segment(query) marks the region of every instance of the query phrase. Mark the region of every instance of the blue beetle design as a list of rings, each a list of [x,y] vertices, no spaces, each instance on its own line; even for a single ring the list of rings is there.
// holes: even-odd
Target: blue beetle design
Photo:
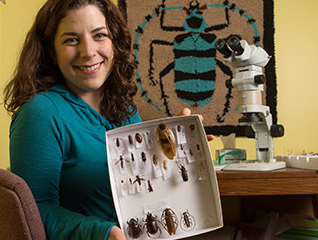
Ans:
[[[145,21],[136,28],[134,49],[136,58],[138,62],[138,43],[140,35],[142,35],[148,22],[156,16],[160,16],[161,29],[165,31],[181,31],[186,32],[176,36],[172,42],[160,40],[153,40],[150,45],[149,70],[149,77],[150,83],[154,86],[159,84],[161,93],[161,98],[165,107],[165,111],[168,116],[172,115],[169,108],[168,97],[164,89],[163,78],[174,69],[174,83],[175,91],[179,99],[189,105],[201,107],[207,104],[212,100],[215,89],[215,83],[216,75],[215,71],[217,65],[223,73],[232,78],[232,74],[231,69],[216,58],[216,50],[214,44],[218,40],[216,35],[208,32],[221,30],[229,25],[229,17],[227,16],[227,23],[212,26],[208,26],[201,12],[209,7],[220,8],[225,8],[228,15],[228,10],[238,11],[240,15],[245,17],[254,29],[254,41],[257,45],[260,39],[253,19],[249,16],[241,9],[237,8],[234,4],[229,4],[227,0],[222,4],[207,4],[200,6],[197,1],[191,1],[188,8],[182,6],[172,7],[166,7],[163,0],[151,15],[146,16]],[[173,47],[174,56],[174,60],[165,67],[159,74],[159,80],[155,80],[153,76],[154,65],[153,61],[154,53],[153,49],[155,45],[169,46]],[[182,10],[186,11],[186,19],[181,27],[164,26],[165,11]],[[142,94],[147,102],[156,107],[159,112],[162,111],[155,102],[150,99],[144,88],[137,68],[136,77]],[[217,119],[218,122],[223,122],[225,116],[228,111],[232,96],[231,89],[228,89],[226,100],[222,114],[218,114]]]

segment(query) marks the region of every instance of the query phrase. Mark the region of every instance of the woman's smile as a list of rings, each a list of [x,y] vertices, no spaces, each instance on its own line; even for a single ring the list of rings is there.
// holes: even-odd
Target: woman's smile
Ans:
[[[87,74],[92,74],[98,72],[102,66],[102,64],[105,62],[103,61],[101,62],[93,65],[89,65],[75,66],[75,67],[79,69],[82,73]]]

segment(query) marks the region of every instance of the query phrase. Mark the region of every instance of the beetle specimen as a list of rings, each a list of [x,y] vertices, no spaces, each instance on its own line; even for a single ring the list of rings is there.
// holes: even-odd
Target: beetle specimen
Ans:
[[[116,166],[120,161],[120,165],[123,170],[124,166],[124,161],[129,162],[128,160],[124,159],[122,155],[120,155],[119,160],[116,162],[115,163]]]
[[[172,209],[168,208],[166,208],[163,212],[161,217],[161,221],[165,229],[169,234],[170,235],[174,235],[176,232],[178,225],[178,220],[176,215]]]
[[[119,138],[116,138],[116,146],[119,147],[120,147],[120,142]]]
[[[168,170],[168,168],[167,161],[163,161],[163,166],[164,170]]]
[[[115,138],[117,139],[113,139],[114,145],[115,145],[115,149],[118,154],[121,154],[124,150],[124,146],[123,139],[119,138]]]
[[[128,135],[128,141],[130,145],[133,145],[133,139],[131,135]]]
[[[150,149],[153,143],[153,141],[149,133],[150,132],[145,132],[147,133],[144,133],[145,142],[148,149]]]
[[[187,157],[186,151],[187,145],[179,144],[177,149],[178,155],[179,158],[183,158]]]
[[[181,163],[177,163],[177,165],[181,173],[182,178],[184,182],[187,182],[188,180],[188,175],[187,171],[188,172],[183,163],[179,162]]]
[[[141,185],[141,181],[145,181],[147,179],[142,178],[141,179],[139,175],[137,175],[136,178],[133,183],[134,184],[137,182],[140,187]]]
[[[156,154],[153,154],[153,164],[156,165],[158,164],[158,158]]]
[[[195,129],[195,125],[193,124],[192,123],[189,127],[191,131],[194,131]]]
[[[129,178],[128,190],[129,194],[133,195],[134,193],[135,195],[135,188],[133,187],[133,183],[131,178]]]
[[[199,144],[197,144],[196,147],[197,147],[197,151],[200,151],[201,149]]]
[[[150,180],[146,181],[148,182],[148,188],[147,188],[149,193],[150,193],[154,191],[152,186]]]
[[[199,157],[203,157],[204,155],[202,151],[202,149],[200,145],[201,144],[196,144],[196,149],[199,155]]]
[[[135,160],[134,154],[132,153],[130,153],[131,157],[131,166],[133,174],[138,174],[138,169],[137,162]]]
[[[138,222],[138,218],[134,217],[136,218],[130,218],[127,222],[128,225],[127,230],[129,237],[134,238],[134,239],[139,238],[142,233],[142,228],[140,224]]]
[[[187,142],[187,140],[184,127],[183,125],[178,125],[175,127],[176,133],[176,139],[179,144],[182,144]]]
[[[196,225],[194,217],[187,211],[181,214],[181,218],[180,223],[182,229],[186,231],[188,231],[192,230],[195,226]]]
[[[157,220],[156,221],[157,216],[153,214],[149,213],[147,213],[146,219],[143,220],[145,223],[143,227],[146,228],[147,235],[151,238],[155,237],[156,238],[160,237],[160,236],[162,232],[157,223],[161,223]]]
[[[141,153],[141,158],[144,163],[145,163],[147,159],[146,158],[146,153],[144,152]]]
[[[206,178],[204,171],[205,171],[205,167],[203,162],[200,162],[198,165],[198,176],[199,174],[198,180],[205,180]]]
[[[142,138],[141,134],[137,133],[136,132],[135,138],[138,143],[142,143],[143,138]]]
[[[126,196],[127,194],[127,185],[125,181],[123,180],[120,181],[121,187],[121,192],[123,196]]]
[[[144,187],[145,187],[147,186],[142,186],[142,181],[146,181],[146,179],[142,178],[138,175],[136,175],[136,178],[133,182],[133,184],[138,183],[136,187],[136,189],[138,193],[141,192]]]
[[[160,148],[163,153],[168,159],[173,160],[173,159],[176,154],[176,140],[174,135],[172,131],[167,124],[163,123],[162,123],[157,126],[156,134],[157,142]]]
[[[158,157],[156,154],[153,154],[152,159],[152,165],[154,172],[156,178],[162,176],[162,172],[160,168]]]

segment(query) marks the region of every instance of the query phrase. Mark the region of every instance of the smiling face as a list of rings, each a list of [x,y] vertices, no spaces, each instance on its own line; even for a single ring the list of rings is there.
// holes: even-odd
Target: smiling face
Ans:
[[[93,5],[88,5],[81,8],[68,11],[67,16],[60,21],[54,40],[54,45],[57,63],[64,77],[67,86],[80,97],[87,101],[93,98],[100,97],[101,93],[101,88],[110,74],[112,70],[114,59],[114,54],[112,42],[109,36],[110,33],[106,24],[106,20],[99,8]]]

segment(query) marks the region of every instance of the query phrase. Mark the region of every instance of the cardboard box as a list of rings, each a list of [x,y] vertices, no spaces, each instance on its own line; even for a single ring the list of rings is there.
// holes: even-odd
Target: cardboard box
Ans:
[[[198,115],[191,115],[148,121],[123,127],[106,132],[107,154],[110,179],[115,206],[120,226],[129,240],[137,237],[141,240],[152,239],[178,239],[197,235],[218,229],[223,226],[222,214],[219,191],[211,153],[206,138],[205,132]],[[165,156],[159,146],[156,135],[157,127],[163,123],[170,128],[176,140],[176,153],[171,161],[171,150]],[[154,227],[147,230],[147,213],[149,225]]]

